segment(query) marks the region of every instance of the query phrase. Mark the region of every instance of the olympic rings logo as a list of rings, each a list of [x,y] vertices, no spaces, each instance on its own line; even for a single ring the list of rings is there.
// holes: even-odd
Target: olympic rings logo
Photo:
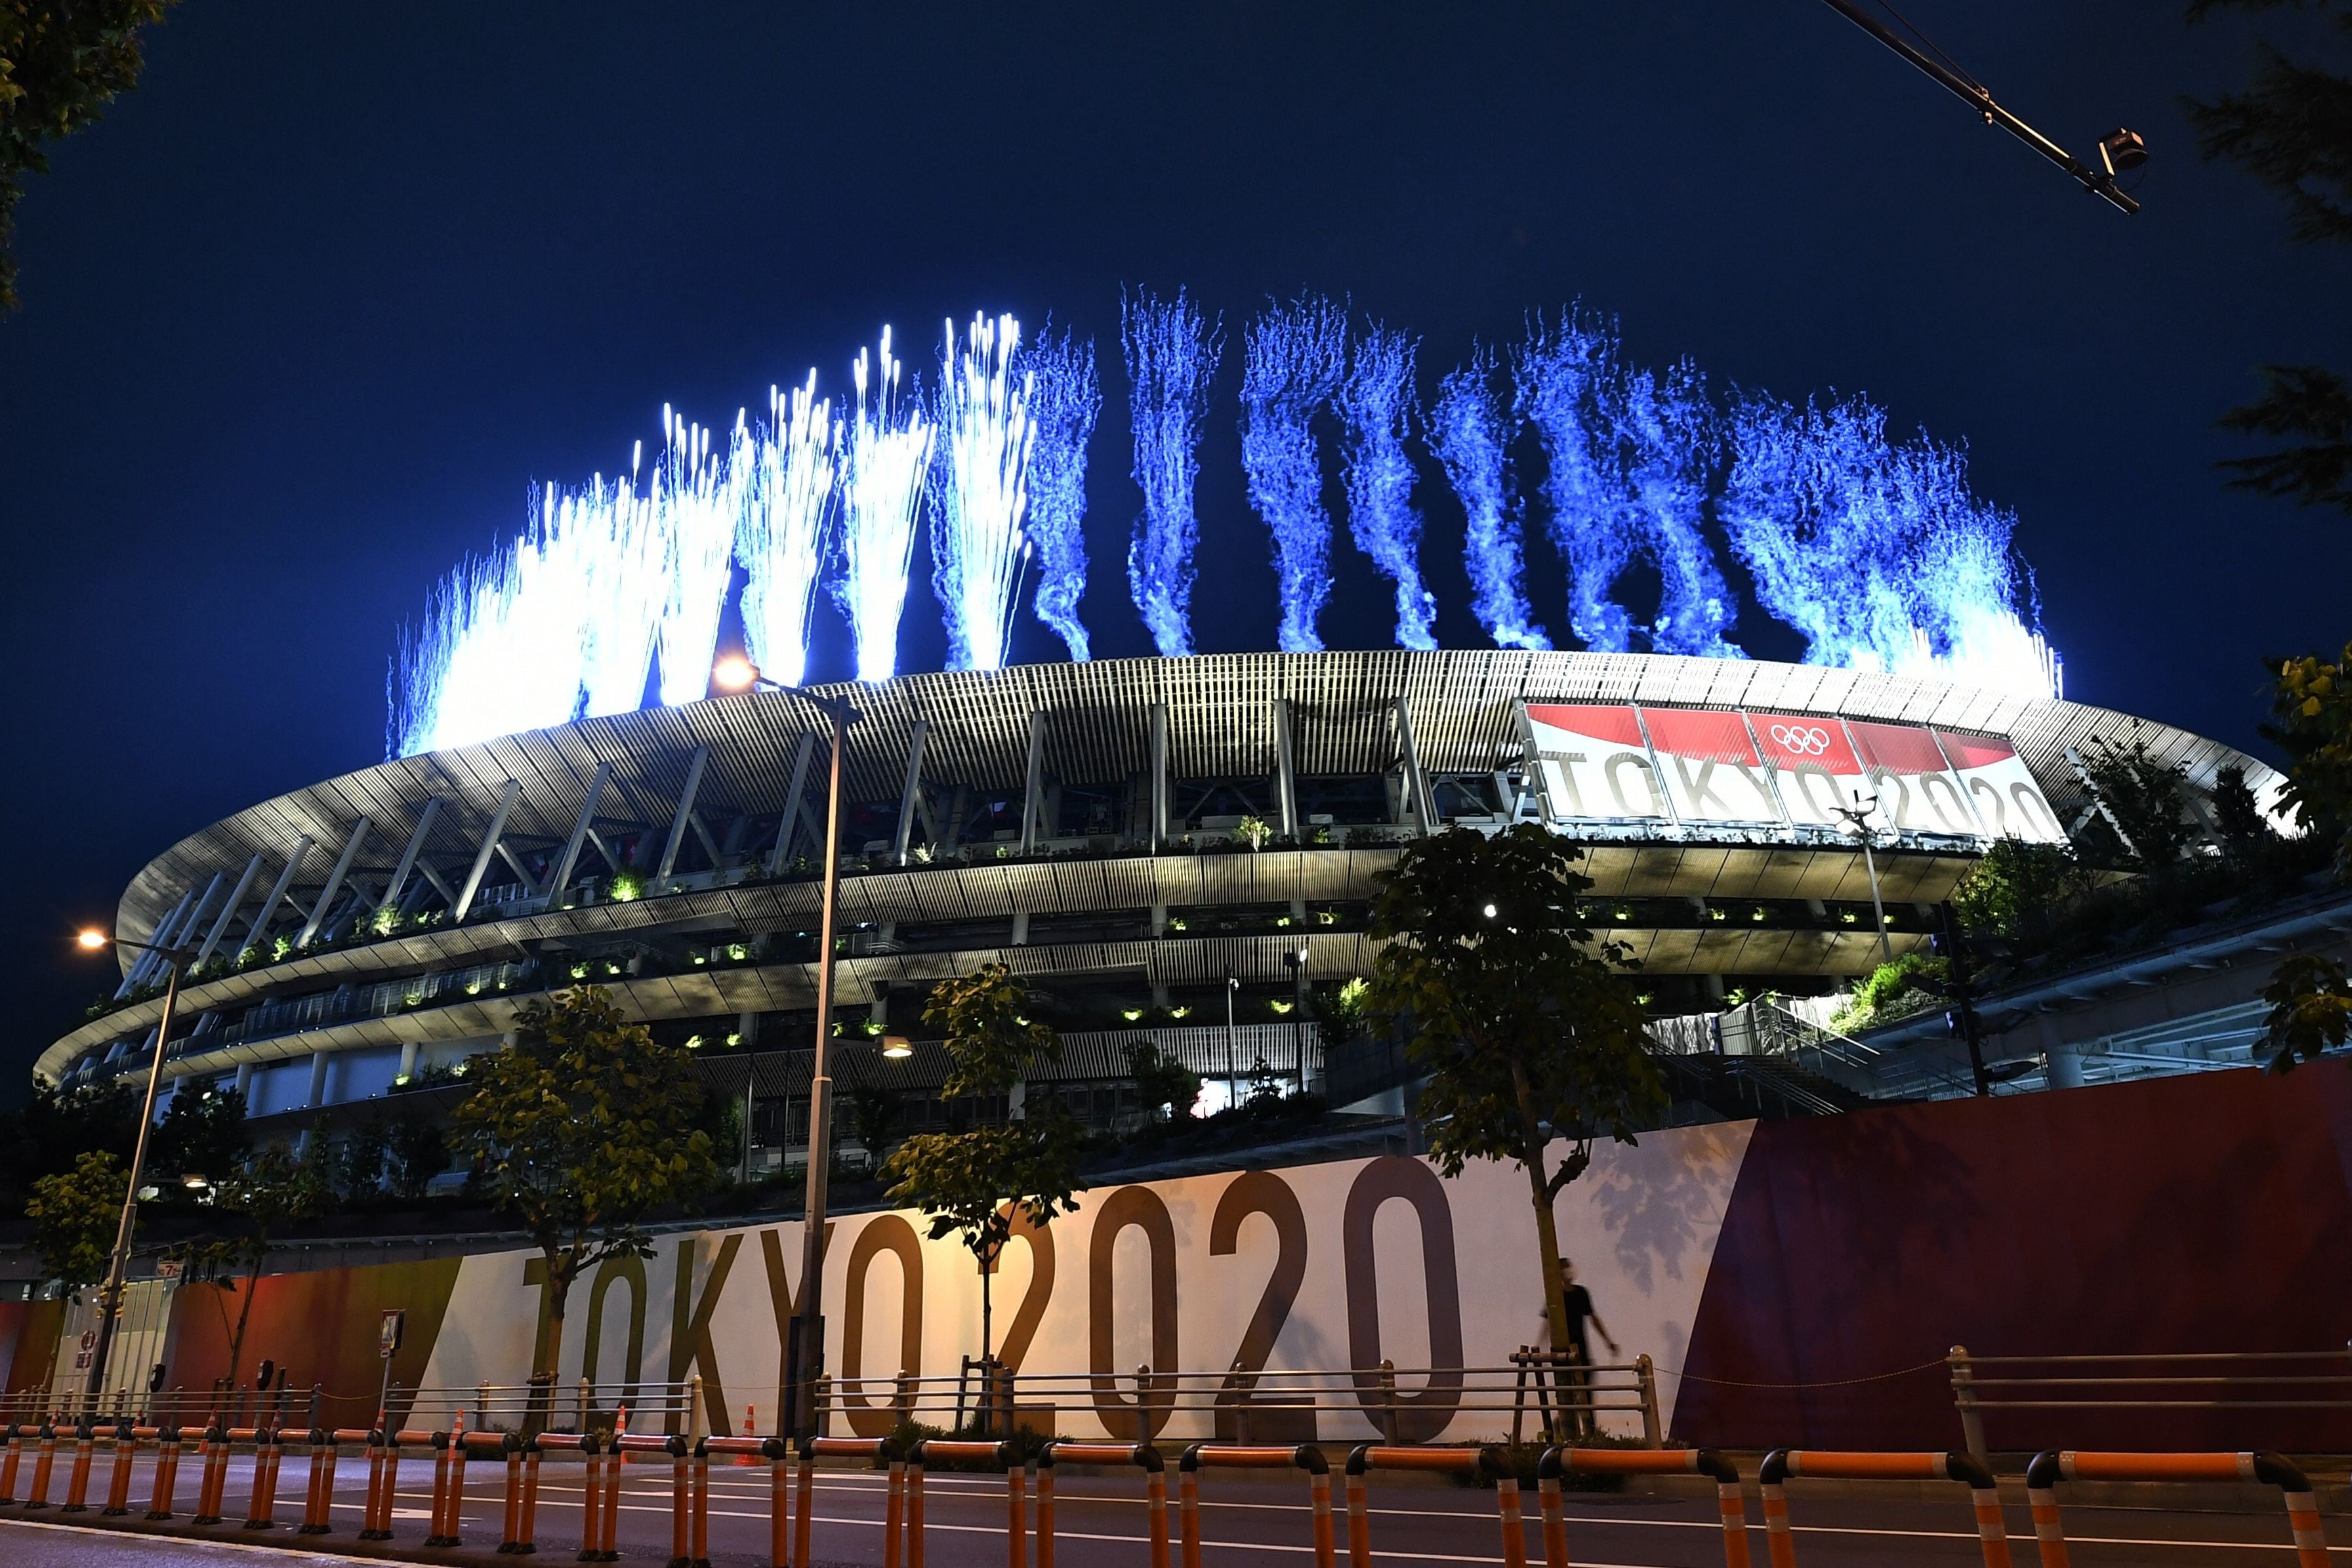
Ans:
[[[1801,756],[1818,756],[1825,754],[1830,748],[1831,741],[1828,732],[1821,727],[1803,727],[1777,724],[1771,727],[1769,733],[1777,743]]]

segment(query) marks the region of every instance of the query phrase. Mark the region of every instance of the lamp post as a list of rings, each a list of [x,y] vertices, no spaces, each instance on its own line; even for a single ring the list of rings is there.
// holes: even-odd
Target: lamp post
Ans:
[[[1853,806],[1840,806],[1833,808],[1840,820],[1840,832],[1858,840],[1864,856],[1883,963],[1892,963],[1891,942],[1872,848],[1873,830],[1866,820],[1877,809],[1879,803],[1875,795],[1867,797],[1856,793]]]
[[[113,945],[159,954],[167,965],[167,979],[157,1026],[156,1040],[129,1173],[129,1182],[107,1276],[100,1292],[100,1318],[86,1390],[89,1413],[94,1418],[102,1394],[110,1352],[123,1304],[129,1255],[135,1225],[142,1180],[184,964],[193,950],[184,947],[165,947],[113,937],[93,928],[79,932],[77,941],[83,949],[95,952]]]
[[[797,1437],[814,1434],[817,1424],[814,1395],[823,1363],[823,1273],[829,1184],[832,1098],[829,1055],[833,1007],[843,768],[846,728],[860,717],[843,696],[818,696],[764,677],[748,658],[730,657],[714,667],[714,683],[733,692],[765,689],[801,696],[818,706],[830,720],[831,738],[817,978],[815,1041],[809,1101],[809,1132],[804,1212],[803,1255],[799,1300],[786,1347],[784,1432]]]

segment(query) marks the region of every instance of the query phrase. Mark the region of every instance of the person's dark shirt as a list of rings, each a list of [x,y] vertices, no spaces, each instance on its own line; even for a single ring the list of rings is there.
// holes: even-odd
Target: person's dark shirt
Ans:
[[[1585,1324],[1593,1312],[1591,1299],[1582,1284],[1570,1284],[1564,1290],[1564,1305],[1570,1340],[1581,1359],[1589,1363],[1591,1358]]]

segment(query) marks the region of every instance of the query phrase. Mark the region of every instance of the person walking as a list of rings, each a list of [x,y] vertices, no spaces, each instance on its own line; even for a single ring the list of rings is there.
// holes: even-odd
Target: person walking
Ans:
[[[1577,1281],[1572,1259],[1558,1258],[1568,1336],[1566,1345],[1552,1346],[1549,1305],[1539,1303],[1538,1310],[1540,1327],[1538,1343],[1541,1348],[1563,1352],[1554,1366],[1561,1409],[1573,1431],[1586,1435],[1595,1430],[1589,1373],[1585,1370],[1593,1364],[1585,1324],[1588,1318],[1613,1357],[1622,1353],[1619,1346],[1594,1309],[1589,1290]]]

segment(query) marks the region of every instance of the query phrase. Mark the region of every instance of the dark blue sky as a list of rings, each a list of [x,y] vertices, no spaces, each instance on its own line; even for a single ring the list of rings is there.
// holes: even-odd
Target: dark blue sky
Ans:
[[[1635,359],[1694,355],[1717,384],[1870,393],[1908,427],[1969,442],[1979,493],[2017,510],[2072,694],[2252,743],[2263,652],[2342,642],[2342,519],[2223,492],[2210,463],[2238,448],[2210,426],[2266,359],[2352,360],[2344,252],[2290,246],[2274,202],[2238,172],[2199,162],[2177,101],[2242,79],[2252,35],[2141,0],[1917,0],[1909,12],[2016,110],[2080,153],[2119,121],[2151,142],[2137,219],[2093,200],[1812,0],[1657,0],[1643,5],[678,6],[505,4],[352,7],[188,0],[152,37],[144,85],[37,178],[20,209],[23,311],[0,323],[0,536],[8,545],[16,878],[0,928],[18,967],[10,1055],[37,1051],[99,984],[63,944],[154,850],[225,813],[382,756],[386,656],[439,572],[520,521],[529,484],[615,468],[668,402],[719,424],[815,363],[832,384],[886,320],[925,363],[942,317],[999,308],[1073,323],[1107,351],[1107,415],[1095,450],[1089,622],[1099,655],[1150,651],[1124,591],[1124,539],[1135,510],[1115,336],[1119,286],[1187,287],[1237,328],[1266,295],[1319,288],[1423,335],[1423,381],[1571,298],[1618,314]],[[1274,577],[1239,483],[1230,353],[1203,454],[1198,639],[1208,651],[1272,646]],[[1456,510],[1433,489],[1426,557],[1449,645],[1474,645]],[[1384,594],[1342,538],[1333,644],[1385,642]],[[1561,576],[1546,543],[1529,544],[1538,618],[1563,626]],[[1731,635],[1755,653],[1790,657],[1796,641],[1750,608]],[[918,598],[906,665],[937,661],[936,612]],[[1020,658],[1056,651],[1024,622]]]

